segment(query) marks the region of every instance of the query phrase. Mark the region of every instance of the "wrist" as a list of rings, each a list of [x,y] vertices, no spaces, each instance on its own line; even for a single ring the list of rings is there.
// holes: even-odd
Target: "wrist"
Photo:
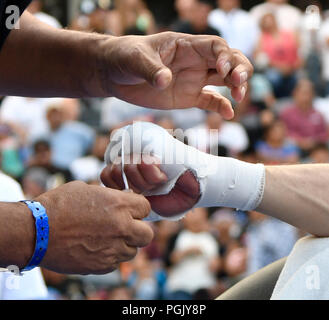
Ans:
[[[116,64],[114,51],[118,41],[118,37],[112,36],[102,36],[98,35],[90,41],[88,45],[90,52],[91,59],[93,64],[93,69],[95,70],[94,77],[92,83],[95,84],[90,87],[91,91],[90,95],[94,97],[106,97],[115,96],[114,91],[113,84],[111,79],[115,72],[114,64]],[[86,79],[87,81],[87,86],[90,86],[90,80]]]
[[[201,188],[201,197],[197,205],[199,207],[229,207],[246,211],[250,211],[256,209],[261,202],[263,197],[265,184],[265,167],[261,164],[253,164],[230,158],[216,157],[207,154],[208,158],[209,168],[208,175],[199,181]]]
[[[5,268],[11,265],[15,265],[20,269],[26,266],[33,255],[35,244],[35,238],[36,236],[34,219],[29,209],[22,203],[1,203],[0,210],[0,258],[0,265]]]
[[[48,247],[49,233],[49,229],[48,216],[45,208],[39,202],[33,201],[20,201],[28,207],[35,220],[36,237],[34,252],[31,258],[28,263],[24,268],[23,271],[29,271],[40,265],[47,251]]]
[[[261,164],[253,164],[230,158],[218,157],[204,153],[173,138],[166,130],[153,124],[140,122],[123,128],[117,131],[113,137],[105,155],[105,160],[107,164],[113,164],[118,157],[122,146],[123,135],[125,138],[125,156],[130,153],[137,154],[145,154],[145,152],[158,158],[161,164],[160,169],[168,176],[168,181],[157,188],[143,194],[146,196],[165,195],[169,194],[174,187],[178,179],[188,170],[192,172],[200,187],[200,198],[195,207],[229,207],[242,210],[249,211],[253,210],[258,207],[263,197],[265,182],[265,167]],[[173,220],[179,220],[185,213],[170,218]],[[152,219],[158,218],[157,213]]]

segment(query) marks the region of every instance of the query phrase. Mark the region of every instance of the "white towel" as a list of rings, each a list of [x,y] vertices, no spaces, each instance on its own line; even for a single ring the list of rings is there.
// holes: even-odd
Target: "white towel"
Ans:
[[[307,236],[307,237],[300,239],[296,244],[288,258],[279,278],[272,295],[271,300],[329,300],[329,238],[318,238],[311,236]]]

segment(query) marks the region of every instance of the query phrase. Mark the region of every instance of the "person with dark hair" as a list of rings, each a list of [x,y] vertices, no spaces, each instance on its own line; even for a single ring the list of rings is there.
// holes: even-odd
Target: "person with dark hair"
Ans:
[[[328,164],[329,162],[329,149],[327,144],[325,143],[320,143],[313,147],[310,152],[310,159],[311,163],[317,163]]]
[[[208,17],[210,13],[213,9],[213,1],[209,0],[193,0],[189,14],[188,20],[184,20],[181,16],[178,21],[171,27],[173,31],[185,33],[190,34],[205,34],[221,36],[220,35],[219,31],[209,26],[208,21]]]
[[[249,13],[241,8],[241,0],[217,0],[217,8],[210,13],[208,21],[210,26],[216,29],[227,42],[231,46],[239,50],[249,58],[251,58],[258,38],[258,29],[257,25],[252,18]]]
[[[266,0],[265,2],[257,5],[252,8],[250,12],[253,19],[259,23],[264,15],[270,12],[274,14],[278,22],[279,28],[285,30],[289,30],[294,32],[299,31],[300,27],[301,27],[302,13],[296,6],[290,5],[288,0]]]
[[[325,143],[328,138],[328,129],[324,118],[321,113],[314,109],[314,96],[315,98],[314,85],[307,79],[300,79],[295,88],[293,94],[294,100],[292,105],[284,108],[280,115],[281,120],[286,124],[288,137],[295,142],[305,155],[318,143]]]
[[[27,164],[28,168],[42,168],[47,171],[49,175],[53,177],[53,181],[55,182],[54,187],[59,185],[65,183],[69,182],[73,180],[71,172],[68,170],[59,168],[55,166],[52,162],[52,153],[51,146],[48,140],[37,140],[33,146],[33,152]]]

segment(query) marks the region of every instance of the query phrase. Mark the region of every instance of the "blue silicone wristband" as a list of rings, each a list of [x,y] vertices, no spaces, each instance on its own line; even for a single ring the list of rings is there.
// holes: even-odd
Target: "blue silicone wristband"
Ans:
[[[46,210],[39,202],[31,201],[20,201],[26,204],[31,211],[35,219],[36,231],[36,243],[34,253],[31,259],[26,267],[21,271],[29,271],[33,269],[39,265],[44,257],[48,248],[49,232],[48,216],[47,215]]]

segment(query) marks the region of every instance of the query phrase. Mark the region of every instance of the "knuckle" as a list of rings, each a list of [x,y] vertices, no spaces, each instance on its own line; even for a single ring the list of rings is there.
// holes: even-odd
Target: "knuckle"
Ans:
[[[68,186],[75,187],[84,187],[88,185],[84,182],[82,181],[73,181],[69,183],[68,182]]]
[[[141,196],[140,197],[141,201],[140,202],[140,207],[141,211],[146,215],[144,216],[147,216],[151,210],[151,206],[149,202],[145,197]]]
[[[143,46],[137,43],[136,42],[134,46],[132,46],[131,51],[131,58],[134,59],[140,59],[143,55]]]
[[[152,229],[148,226],[149,227],[145,230],[149,230],[145,232],[143,240],[144,243],[143,243],[142,247],[148,246],[152,241],[154,236],[154,233]]]

